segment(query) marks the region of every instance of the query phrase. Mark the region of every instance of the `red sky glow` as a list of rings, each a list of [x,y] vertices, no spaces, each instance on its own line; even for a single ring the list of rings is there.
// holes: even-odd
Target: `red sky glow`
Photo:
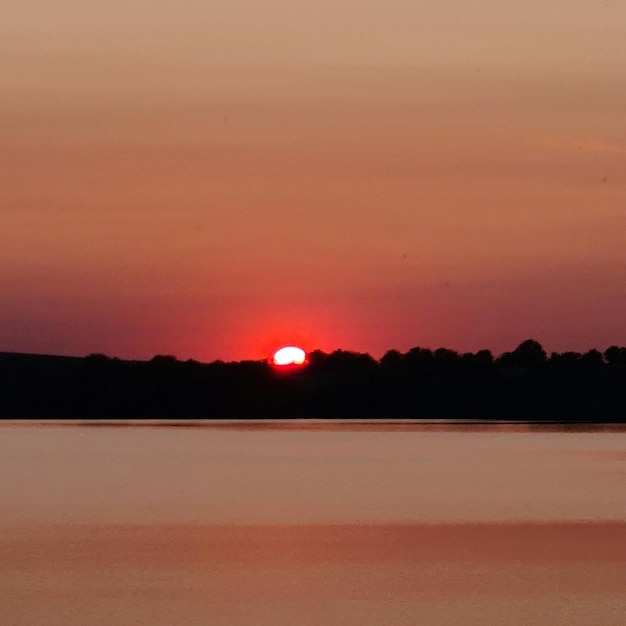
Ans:
[[[404,350],[414,346],[503,351],[532,336],[550,350],[580,350],[626,343],[626,238],[626,4],[576,0],[529,3],[403,1],[380,3],[322,0],[304,5],[278,0],[223,3],[196,0],[94,4],[37,0],[34,5],[10,1],[0,27],[0,51],[6,67],[2,80],[0,151],[0,351],[78,354],[101,352],[124,358],[149,358],[157,353],[202,360],[264,358],[278,345],[366,351],[379,358],[389,347]]]

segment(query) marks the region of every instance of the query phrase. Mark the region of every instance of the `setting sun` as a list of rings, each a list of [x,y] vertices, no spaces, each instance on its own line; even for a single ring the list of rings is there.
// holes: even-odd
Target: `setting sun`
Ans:
[[[272,363],[277,366],[294,365],[301,365],[305,363],[306,359],[306,355],[305,351],[298,347],[292,346],[286,346],[275,351],[272,358]]]

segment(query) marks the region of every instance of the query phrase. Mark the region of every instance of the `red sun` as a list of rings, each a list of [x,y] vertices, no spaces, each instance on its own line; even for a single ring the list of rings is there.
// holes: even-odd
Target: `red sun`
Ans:
[[[306,361],[306,352],[301,348],[294,346],[285,346],[275,351],[271,360],[274,365],[279,366],[286,366],[303,365]]]

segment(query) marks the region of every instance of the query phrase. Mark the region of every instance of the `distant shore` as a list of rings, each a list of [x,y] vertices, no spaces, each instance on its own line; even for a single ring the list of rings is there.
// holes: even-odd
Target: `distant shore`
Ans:
[[[409,432],[500,432],[557,432],[580,433],[607,432],[626,432],[626,422],[540,421],[457,419],[456,420],[398,419],[375,418],[371,419],[354,418],[344,419],[322,418],[278,418],[274,419],[204,418],[190,419],[186,418],[154,419],[149,418],[135,419],[113,418],[108,419],[96,418],[84,419],[42,418],[38,419],[24,418],[0,418],[0,427],[37,428],[41,427],[64,428],[71,428],[168,429],[267,431],[277,430],[290,431]]]
[[[98,354],[81,357],[0,353],[0,419],[154,420],[183,420],[180,425],[196,425],[192,420],[327,419],[363,420],[378,419],[389,423],[416,420],[426,423],[496,424],[501,422],[535,425],[626,423],[626,348],[613,346],[603,352],[592,350],[583,354],[572,352],[546,354],[539,343],[528,339],[513,351],[494,357],[488,350],[462,354],[443,348],[434,351],[416,347],[403,354],[392,349],[377,361],[367,354],[338,350],[329,354],[318,351],[310,353],[305,366],[281,369],[265,361],[215,362],[178,361],[174,356],[159,355],[148,361],[127,361]]]

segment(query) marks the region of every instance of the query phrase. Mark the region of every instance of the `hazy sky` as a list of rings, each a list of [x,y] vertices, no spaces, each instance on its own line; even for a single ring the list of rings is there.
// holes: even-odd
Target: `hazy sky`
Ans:
[[[203,360],[265,357],[276,343],[300,342],[307,348],[364,350],[379,356],[387,349],[417,346],[505,350],[532,336],[551,350],[603,348],[626,339],[626,3],[583,0],[512,1],[328,0],[305,1],[115,0],[102,4],[57,0],[4,0],[0,34],[0,350],[78,354],[99,353],[145,359],[159,352]]]

